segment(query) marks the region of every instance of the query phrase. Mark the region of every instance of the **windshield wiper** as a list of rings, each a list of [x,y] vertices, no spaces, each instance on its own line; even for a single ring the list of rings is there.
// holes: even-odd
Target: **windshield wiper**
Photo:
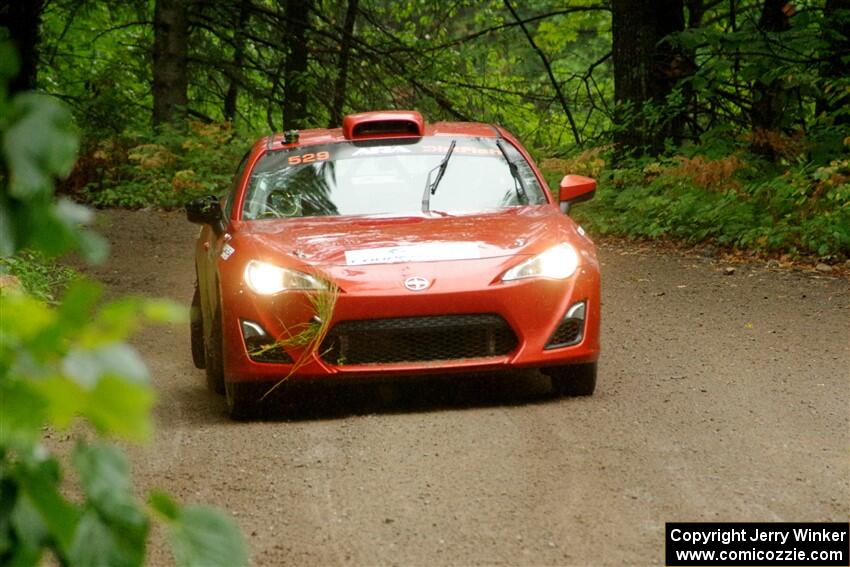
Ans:
[[[505,147],[501,139],[497,137],[496,143],[507,163],[511,174],[514,180],[516,194],[520,204],[528,204],[528,198],[526,190],[516,164],[509,156]]]
[[[449,161],[456,145],[456,140],[452,140],[446,154],[438,165],[430,170],[426,179],[426,183],[422,198],[422,213],[430,213],[430,198],[435,192],[445,173]],[[431,182],[432,173],[437,170],[436,178]]]

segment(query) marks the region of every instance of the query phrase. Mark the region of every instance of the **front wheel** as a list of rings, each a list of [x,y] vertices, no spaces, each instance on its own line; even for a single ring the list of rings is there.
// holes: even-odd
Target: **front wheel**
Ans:
[[[194,365],[199,369],[204,369],[206,365],[205,356],[203,320],[200,302],[200,295],[198,287],[196,283],[192,300],[190,312],[190,336],[191,352]]]
[[[249,382],[235,382],[225,381],[224,385],[228,414],[232,420],[243,421],[251,419],[257,415],[260,399],[264,392],[261,388],[261,385]]]
[[[546,369],[545,371],[551,378],[552,386],[555,393],[562,396],[589,396],[593,394],[595,390],[597,378],[597,363],[593,363],[577,364]]]
[[[210,390],[218,394],[225,393],[224,383],[223,344],[222,327],[220,310],[216,308],[207,327],[207,321],[204,322],[205,342],[204,349],[206,377],[207,385]]]

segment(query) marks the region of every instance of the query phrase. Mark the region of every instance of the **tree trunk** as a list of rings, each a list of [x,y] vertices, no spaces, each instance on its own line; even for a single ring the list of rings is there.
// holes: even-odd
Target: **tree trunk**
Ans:
[[[307,115],[307,104],[308,92],[306,86],[306,74],[308,67],[308,47],[306,43],[306,29],[308,25],[308,16],[312,6],[312,0],[285,0],[285,12],[287,21],[286,30],[286,39],[288,50],[285,63],[284,74],[283,130],[302,128],[309,123]]]
[[[685,123],[690,123],[690,137],[697,140],[702,131],[697,118],[699,113],[699,92],[693,88],[692,83],[688,82],[682,86],[682,91],[685,109],[681,119],[681,129],[679,133],[683,134]],[[680,81],[695,74],[698,69],[696,54],[696,49],[681,50],[676,73],[676,79]],[[687,28],[691,30],[698,28],[702,25],[702,19],[705,13],[705,6],[703,0],[686,0],[687,22]]]
[[[39,32],[44,4],[44,0],[14,0],[5,4],[0,10],[0,27],[6,27],[9,31],[9,38],[17,50],[20,66],[18,74],[11,79],[9,86],[10,95],[22,91],[35,89],[37,84],[38,50],[40,39]]]
[[[340,44],[340,50],[337,75],[334,85],[334,94],[330,112],[330,118],[329,127],[339,126],[342,121],[346,95],[348,66],[349,62],[354,30],[358,7],[358,0],[348,0],[346,15],[343,29],[343,33]]]
[[[703,17],[705,13],[705,6],[703,0],[686,0],[686,7],[688,15],[687,27],[691,29],[697,28],[701,26]]]
[[[645,151],[655,155],[663,151],[665,138],[671,137],[677,143],[681,135],[682,123],[681,116],[670,116],[652,124],[644,111],[647,103],[661,104],[671,92],[681,74],[683,55],[668,42],[662,40],[670,34],[684,30],[683,0],[612,0],[612,12],[613,59],[615,78],[615,98],[618,108],[615,118],[617,123],[614,139],[617,159]]]
[[[156,0],[154,18],[153,77],[153,123],[156,128],[168,122],[179,129],[185,128],[186,116],[188,80],[187,73],[188,27],[187,9],[185,0]]]
[[[828,43],[828,47],[824,56],[826,60],[821,72],[822,77],[829,81],[850,77],[850,60],[846,60],[850,52],[850,0],[826,0],[824,11],[824,37]],[[835,124],[850,124],[850,94],[845,90],[833,88],[829,98],[823,97],[818,100],[817,109],[818,114],[825,113],[833,114]]]
[[[772,161],[777,158],[776,151],[770,141],[770,133],[779,129],[784,107],[784,94],[780,83],[774,79],[769,80],[757,79],[753,85],[753,101],[750,115],[753,134],[752,151]],[[779,33],[787,30],[791,27],[784,9],[787,4],[786,0],[765,0],[758,24],[759,29],[764,33]]]
[[[242,76],[242,66],[244,61],[245,29],[248,24],[250,4],[250,0],[241,0],[240,4],[237,28],[235,33],[234,44],[234,52],[230,72],[228,89],[224,98],[224,106],[223,110],[224,118],[231,123],[235,123],[236,118],[239,86],[240,77]]]

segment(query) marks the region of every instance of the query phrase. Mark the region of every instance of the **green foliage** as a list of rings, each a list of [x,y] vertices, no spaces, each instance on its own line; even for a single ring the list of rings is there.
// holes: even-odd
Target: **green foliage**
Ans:
[[[205,567],[211,565],[244,565],[247,552],[244,543],[241,539],[232,537],[237,530],[232,521],[215,509],[207,506],[197,505],[179,508],[166,493],[154,492],[149,499],[150,507],[157,512],[160,518],[164,519],[177,564],[192,567]]]
[[[86,136],[95,139],[103,139],[115,136],[129,128],[141,128],[151,123],[146,111],[152,103],[148,76],[150,72],[149,46],[153,38],[153,30],[145,23],[152,18],[153,3],[136,0],[125,2],[81,2],[60,0],[46,3],[42,19],[40,53],[39,88],[49,93],[60,94],[71,107],[79,125],[83,125]]]
[[[753,155],[734,155],[713,159],[701,155],[635,161],[622,168],[604,171],[595,200],[576,209],[576,218],[594,232],[652,239],[671,238],[691,243],[711,242],[728,247],[814,256],[826,260],[838,260],[850,257],[850,159],[836,160],[827,166],[797,165],[777,172],[761,163]]]
[[[670,39],[694,57],[695,69],[679,85],[693,89],[706,105],[696,112],[708,115],[708,110],[716,116],[737,123],[739,128],[747,124],[746,112],[764,95],[754,84],[777,86],[778,123],[774,126],[785,130],[798,128],[800,123],[812,118],[811,107],[802,103],[802,98],[815,99],[823,96],[825,87],[833,81],[826,78],[817,65],[829,45],[824,33],[825,18],[836,19],[836,15],[827,16],[820,2],[807,2],[789,5],[788,29],[780,32],[763,29],[759,19],[765,2],[744,0],[738,3],[736,14],[731,15],[726,4],[714,4],[702,17],[702,25],[692,26]]]
[[[83,498],[80,503],[70,501],[60,492],[61,472],[59,462],[41,451],[20,453],[0,470],[0,485],[3,489],[0,504],[0,557],[9,565],[40,565],[43,550],[50,550],[63,564],[110,567],[142,565],[145,557],[145,545],[153,519],[161,521],[167,529],[177,564],[186,567],[235,566],[246,564],[247,552],[234,523],[217,509],[198,505],[180,507],[162,492],[152,493],[148,507],[138,502],[132,493],[128,463],[120,450],[108,444],[90,444],[79,442],[73,452],[72,460]]]
[[[139,441],[149,437],[151,429],[150,411],[154,400],[145,365],[134,351],[123,341],[140,321],[171,322],[183,319],[183,310],[162,301],[133,298],[118,299],[97,308],[102,292],[101,285],[79,280],[70,286],[60,306],[53,308],[24,293],[5,292],[0,297],[0,312],[16,315],[0,317],[0,398],[4,399],[0,420],[0,483],[9,486],[13,494],[6,506],[0,541],[10,542],[0,552],[4,559],[28,557],[24,564],[38,564],[43,549],[50,549],[61,561],[76,565],[138,565],[142,562],[149,522],[145,510],[131,497],[126,465],[119,451],[105,446],[81,444],[75,452],[73,462],[86,500],[81,504],[70,501],[58,490],[61,480],[59,462],[48,455],[40,440],[45,425],[55,430],[67,429],[77,418],[86,421],[98,434]]]
[[[43,254],[28,250],[23,250],[12,256],[0,258],[0,275],[8,274],[17,278],[28,293],[41,300],[53,303],[58,295],[77,274],[75,270],[48,258]]]
[[[104,445],[89,446],[79,443],[73,455],[73,463],[85,496],[85,507],[80,515],[71,550],[72,563],[81,565],[128,566],[141,564],[144,558],[145,541],[149,530],[149,520],[132,495],[129,478],[129,467],[122,453],[116,448]]]
[[[59,490],[61,479],[59,462],[48,455],[40,440],[44,425],[56,430],[67,429],[76,418],[88,422],[98,434],[143,441],[150,436],[153,396],[144,362],[122,341],[144,321],[166,323],[184,320],[184,311],[168,302],[137,298],[123,298],[98,306],[103,288],[91,282],[79,281],[72,284],[59,307],[53,308],[24,293],[4,292],[0,297],[0,312],[16,316],[0,318],[0,399],[4,399],[0,420],[0,483],[6,488],[0,512],[0,559],[37,565],[44,549],[52,551],[61,561],[74,565],[141,565],[149,526],[149,512],[134,499],[129,488],[128,467],[119,450],[107,446],[79,444],[72,460],[86,500],[81,505],[65,498]],[[180,522],[168,521],[169,529],[179,532],[174,538],[175,557],[180,565],[236,565],[246,563],[244,544],[230,521],[212,509],[189,507],[179,510]],[[212,557],[203,543],[209,539],[227,551]]]
[[[167,131],[151,137],[135,134],[100,142],[84,158],[89,164],[88,175],[96,179],[77,181],[85,186],[83,192],[88,201],[99,206],[117,206],[129,208],[159,207],[166,208],[180,207],[192,199],[209,194],[221,194],[230,184],[236,166],[247,148],[246,142],[235,138],[235,134],[227,123],[205,124],[193,122],[188,134]]]
[[[0,288],[0,531],[0,564],[26,566],[43,564],[45,551],[60,565],[141,566],[152,519],[162,519],[160,511],[138,502],[131,492],[128,464],[120,450],[102,443],[84,441],[90,435],[140,441],[150,437],[153,394],[144,362],[124,340],[144,322],[167,323],[185,320],[184,310],[164,301],[127,297],[103,303],[101,285],[83,280],[72,282],[58,306],[48,306],[53,281],[43,273],[43,255],[77,247],[92,258],[104,252],[91,234],[81,233],[77,224],[91,214],[80,205],[54,204],[53,181],[70,171],[77,142],[66,109],[54,99],[24,93],[10,100],[0,91],[3,184],[0,199],[3,256],[4,268],[16,270],[41,299],[13,287]],[[248,563],[244,543],[232,522],[216,510],[197,506],[179,507],[172,502],[165,523],[171,532],[175,560],[181,565],[239,566]],[[66,430],[74,424],[79,440],[71,458],[81,499],[68,498],[61,462],[41,443],[44,432]],[[3,46],[0,69],[8,73],[8,50]],[[23,246],[30,246],[34,252],[19,252]]]
[[[3,158],[0,174],[4,189],[0,196],[0,257],[10,255],[23,248],[33,248],[54,256],[75,247],[92,260],[102,259],[106,252],[105,242],[91,232],[78,230],[78,225],[90,222],[91,214],[84,208],[66,199],[55,202],[52,197],[54,179],[68,174],[73,166],[76,154],[77,141],[70,112],[54,98],[32,93],[21,93],[8,100],[4,89],[0,94],[0,142]],[[14,61],[14,53],[7,44],[0,44],[0,84],[4,85],[16,68],[7,62]]]
[[[360,4],[349,68],[345,112],[385,108],[418,108],[432,120],[466,117],[505,124],[535,145],[553,148],[570,143],[568,122],[556,101],[544,68],[500,0],[464,0],[447,4],[438,2],[379,2],[362,0]],[[129,131],[144,132],[151,120],[151,64],[148,56],[153,42],[153,3],[136,1],[115,4],[62,1],[46,3],[42,28],[42,65],[39,69],[39,86],[68,100],[89,141],[110,139]],[[192,115],[224,121],[224,99],[232,82],[238,89],[236,122],[250,138],[282,128],[281,108],[285,102],[282,72],[289,49],[284,8],[279,3],[251,0],[243,31],[239,29],[241,2],[200,3],[191,6],[188,46],[188,93]],[[610,51],[610,13],[601,0],[586,0],[580,3],[597,9],[564,13],[564,3],[537,0],[515,4],[523,19],[550,12],[555,14],[527,24],[561,81],[584,136],[593,139],[608,129],[607,107],[612,101],[611,59],[597,66],[595,76],[586,78],[589,66]],[[318,0],[309,11],[303,48],[309,51],[307,71],[297,78],[308,94],[304,124],[311,127],[328,125],[333,84],[337,76],[345,3]],[[472,34],[501,24],[506,27],[466,39]],[[242,45],[240,65],[234,62],[238,45]],[[305,15],[296,2],[297,18]]]

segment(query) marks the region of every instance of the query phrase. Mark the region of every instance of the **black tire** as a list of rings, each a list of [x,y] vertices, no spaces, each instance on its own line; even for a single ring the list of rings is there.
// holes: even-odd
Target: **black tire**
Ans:
[[[236,421],[245,421],[256,417],[258,412],[260,399],[264,392],[261,390],[260,385],[253,383],[235,382],[227,381],[224,383],[228,414],[230,418]]]
[[[200,369],[204,369],[206,365],[205,358],[203,322],[200,300],[199,288],[196,283],[192,300],[190,311],[190,330],[191,352],[194,365]]]
[[[223,345],[223,340],[221,318],[220,311],[216,308],[209,324],[209,328],[204,324],[205,337],[204,352],[206,376],[207,385],[210,390],[218,394],[225,394],[223,355],[222,351]]]
[[[597,363],[586,363],[545,369],[551,378],[553,390],[557,395],[564,396],[589,396],[593,394],[595,390],[597,378]]]

